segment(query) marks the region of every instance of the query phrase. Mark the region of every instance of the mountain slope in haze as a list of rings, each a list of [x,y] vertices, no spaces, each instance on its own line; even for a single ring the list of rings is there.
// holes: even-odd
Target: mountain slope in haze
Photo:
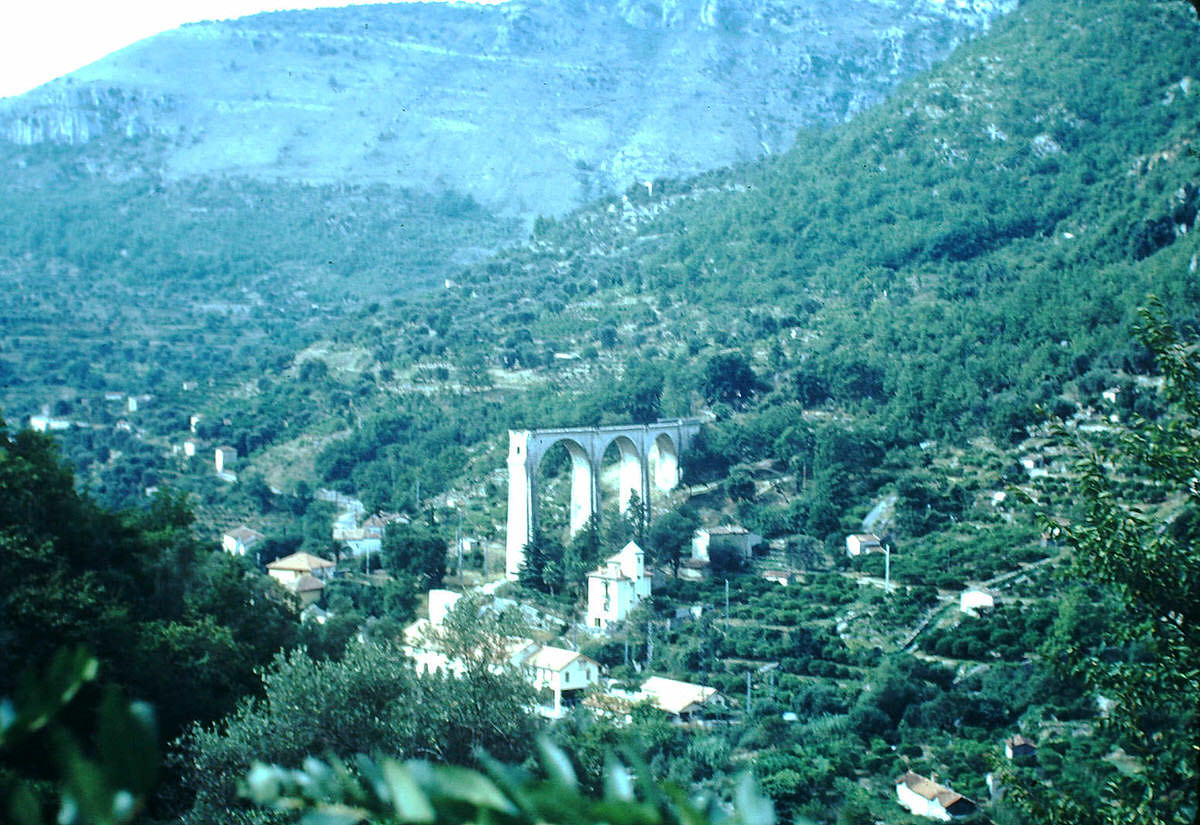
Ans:
[[[812,415],[824,420],[867,420],[890,445],[989,433],[1002,442],[1020,438],[1041,405],[1067,411],[1102,404],[1101,389],[1125,385],[1148,368],[1145,352],[1129,342],[1136,309],[1154,291],[1176,317],[1193,323],[1200,300],[1200,159],[1195,140],[1200,103],[1192,73],[1200,61],[1200,27],[1183,4],[1030,2],[938,68],[904,86],[891,101],[834,130],[802,137],[791,153],[759,164],[629,191],[557,221],[539,221],[533,242],[470,267],[460,285],[372,317],[359,316],[329,336],[334,350],[368,339],[384,357],[374,368],[405,377],[449,373],[449,382],[423,381],[422,393],[471,384],[486,366],[496,387],[494,428],[576,425],[625,420],[648,374],[657,372],[663,415],[689,414],[705,403],[703,366],[713,355],[739,352],[773,390],[763,403],[763,426],[733,451],[741,461],[793,458],[784,431]],[[431,442],[395,462],[368,437],[356,438],[347,461],[332,447],[323,478],[404,506],[416,479],[439,462]],[[264,382],[274,387],[243,408],[248,421],[265,414],[292,376],[283,373]],[[472,404],[471,428],[484,418],[472,400],[442,397],[443,419]],[[384,385],[381,407],[409,390]]]
[[[845,118],[882,99],[898,81],[933,64],[1012,5],[1013,1],[861,0],[845,3],[772,0],[513,0],[493,6],[418,3],[264,14],[232,21],[192,24],[143,41],[28,94],[0,102],[0,136],[21,146],[51,141],[85,147],[103,136],[139,143],[135,165],[170,176],[240,175],[311,182],[384,183],[428,191],[453,190],[469,194],[489,208],[526,215],[557,214],[596,196],[656,177],[685,175],[785,150],[800,127]],[[114,159],[101,153],[94,164],[111,169]]]

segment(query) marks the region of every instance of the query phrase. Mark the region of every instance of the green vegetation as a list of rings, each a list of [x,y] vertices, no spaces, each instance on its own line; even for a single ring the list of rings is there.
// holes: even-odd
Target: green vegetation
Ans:
[[[388,754],[469,764],[479,743],[506,760],[529,759],[534,728],[518,685],[491,672],[502,646],[460,634],[458,651],[487,650],[462,683],[414,674],[392,645],[416,611],[418,591],[444,579],[447,524],[492,543],[503,535],[503,430],[713,414],[682,460],[686,489],[651,500],[649,524],[605,512],[570,542],[559,533],[569,466],[560,451],[541,467],[549,507],[515,593],[550,615],[541,637],[580,603],[582,574],[631,537],[643,540],[659,565],[677,574],[693,526],[739,521],[766,539],[757,556],[720,560],[700,582],[672,576],[611,638],[568,636],[627,688],[656,673],[718,687],[729,707],[720,723],[687,729],[640,705],[626,722],[577,710],[545,728],[573,756],[582,786],[601,794],[608,752],[637,747],[654,779],[727,797],[751,763],[784,820],[908,823],[893,801],[893,778],[907,769],[938,777],[982,804],[993,822],[1183,822],[1195,816],[1197,472],[1196,337],[1200,96],[1186,73],[1200,63],[1196,23],[1181,3],[1029,2],[882,106],[840,127],[804,134],[788,155],[686,181],[659,181],[537,228],[531,242],[453,270],[456,286],[341,307],[310,291],[264,322],[223,310],[196,335],[146,327],[136,342],[72,365],[32,326],[4,343],[2,381],[45,371],[44,385],[62,388],[59,413],[99,424],[61,437],[84,485],[110,504],[130,505],[151,484],[192,491],[205,531],[253,518],[272,532],[263,552],[328,551],[332,506],[311,500],[322,485],[414,518],[386,535],[380,572],[358,574],[371,560],[346,560],[320,603],[335,614],[323,627],[297,630],[282,597],[246,563],[207,551],[178,493],[114,515],[79,494],[45,438],[21,432],[0,441],[0,604],[0,683],[43,644],[90,644],[111,681],[157,704],[167,738],[187,731],[171,758],[165,809],[203,819],[285,817],[236,801],[237,782],[257,759],[282,764],[250,774],[258,798],[355,806],[346,816],[394,818],[397,781],[441,816],[438,771],[386,760]],[[385,192],[281,191],[228,182],[210,191],[174,184],[142,201],[140,183],[94,185],[97,210],[128,197],[144,222],[160,197],[227,209],[210,236],[147,222],[137,268],[120,264],[115,228],[73,240],[35,239],[19,220],[6,229],[7,265],[34,277],[25,249],[90,270],[111,266],[113,286],[143,288],[168,271],[192,298],[209,289],[204,262],[163,269],[172,232],[229,261],[223,288],[289,296],[290,262],[316,279],[343,242],[311,221],[315,199],[353,197],[386,220]],[[207,386],[194,398],[168,390],[114,430],[118,410],[79,388],[173,386],[186,373],[143,369],[147,358],[188,350]],[[200,409],[199,437],[235,445],[248,463],[230,486],[165,451]],[[256,263],[229,234],[241,196],[267,201]],[[507,786],[492,774],[510,817],[537,816],[545,784]],[[841,540],[871,518],[890,554],[846,559]],[[978,619],[958,613],[958,592],[970,583],[999,590],[1000,608]],[[348,268],[376,286],[387,281],[387,244],[356,251]],[[1003,764],[1002,741],[1018,731],[1038,741],[1036,758]],[[1148,290],[1162,296],[1137,338],[1128,334]],[[45,388],[21,383],[13,396],[29,409]],[[393,227],[353,223],[355,232],[397,240]],[[988,772],[999,774],[1009,793],[989,803]],[[1096,452],[1078,463],[1075,438]],[[787,587],[761,577],[782,568]],[[570,786],[560,765],[550,785]],[[325,314],[300,323],[313,302]]]

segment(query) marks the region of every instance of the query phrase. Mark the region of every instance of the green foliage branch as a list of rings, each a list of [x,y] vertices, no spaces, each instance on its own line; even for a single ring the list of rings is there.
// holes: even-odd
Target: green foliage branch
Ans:
[[[1111,446],[1076,442],[1080,517],[1067,526],[1048,519],[1049,527],[1074,550],[1073,576],[1109,587],[1120,614],[1111,621],[1099,647],[1066,638],[1058,652],[1069,664],[1071,673],[1114,703],[1105,723],[1119,739],[1122,748],[1139,761],[1140,769],[1114,778],[1106,788],[1099,821],[1117,823],[1183,823],[1197,814],[1197,786],[1200,770],[1200,528],[1200,346],[1181,337],[1157,298],[1139,312],[1138,338],[1153,353],[1164,378],[1164,393],[1171,407],[1154,422],[1135,415],[1120,431]],[[1044,821],[1068,822],[1087,807],[1069,799],[1051,798],[1042,790],[1018,786],[1018,801]],[[1136,497],[1161,503],[1130,500],[1130,489]],[[1132,488],[1126,484],[1131,478],[1143,483]]]
[[[543,778],[481,754],[484,771],[412,760],[372,759],[360,754],[349,764],[308,758],[299,770],[258,763],[249,771],[242,792],[257,803],[281,810],[301,812],[303,825],[353,825],[360,822],[405,823],[428,825],[475,823],[494,825],[591,825],[602,822],[611,825],[774,825],[774,809],[747,773],[737,785],[731,812],[711,796],[691,797],[675,784],[655,782],[635,759],[632,769],[611,754],[604,768],[603,792],[597,797],[582,790],[568,754],[543,737],[538,741]]]

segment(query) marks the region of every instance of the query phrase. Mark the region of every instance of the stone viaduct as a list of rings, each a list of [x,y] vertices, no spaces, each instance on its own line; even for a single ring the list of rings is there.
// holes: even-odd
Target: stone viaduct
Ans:
[[[633,493],[637,493],[648,517],[652,488],[667,493],[679,484],[679,457],[688,447],[699,431],[701,419],[675,419],[655,422],[651,424],[509,431],[508,473],[509,482],[506,547],[506,576],[515,580],[524,559],[524,550],[538,523],[539,467],[542,459],[551,448],[560,442],[565,445],[571,460],[571,485],[569,527],[572,536],[582,528],[594,514],[600,512],[600,475],[604,454],[614,442],[619,449],[618,498],[620,512],[627,512]]]

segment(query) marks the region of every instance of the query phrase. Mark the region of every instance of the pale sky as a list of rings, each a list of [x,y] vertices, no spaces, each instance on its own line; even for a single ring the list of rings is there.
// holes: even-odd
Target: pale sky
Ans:
[[[75,70],[136,41],[189,22],[232,18],[271,10],[354,5],[384,0],[325,0],[321,2],[278,0],[0,0],[0,98],[20,94],[50,80]],[[464,0],[468,2],[497,2],[501,0]]]

